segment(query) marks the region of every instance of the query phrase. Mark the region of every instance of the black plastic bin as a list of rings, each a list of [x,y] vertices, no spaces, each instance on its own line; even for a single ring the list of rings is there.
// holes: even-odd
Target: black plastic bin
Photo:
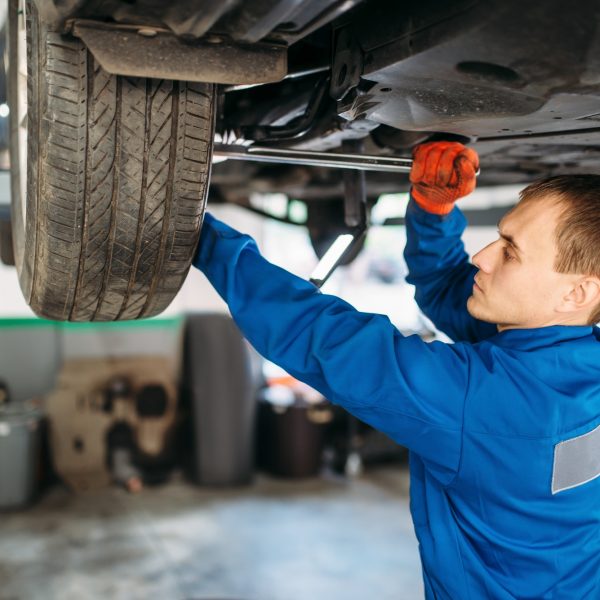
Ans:
[[[267,388],[259,394],[258,435],[258,463],[261,468],[275,476],[291,478],[303,478],[318,475],[323,463],[323,451],[325,446],[327,426],[331,418],[331,407],[326,401],[314,404],[297,397],[290,391],[290,398],[287,403],[273,397],[272,388]]]

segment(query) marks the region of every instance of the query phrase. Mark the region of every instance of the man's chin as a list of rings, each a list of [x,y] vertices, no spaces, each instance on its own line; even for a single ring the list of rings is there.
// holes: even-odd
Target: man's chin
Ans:
[[[497,324],[497,320],[493,319],[485,310],[480,307],[478,302],[474,295],[472,295],[468,298],[466,307],[468,312],[472,317],[481,321]]]

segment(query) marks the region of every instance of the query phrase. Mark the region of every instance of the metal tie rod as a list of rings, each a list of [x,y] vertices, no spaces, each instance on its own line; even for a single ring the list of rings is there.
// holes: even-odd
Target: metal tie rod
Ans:
[[[359,155],[338,153],[259,147],[246,147],[234,145],[222,145],[216,144],[212,153],[214,157],[258,162],[273,163],[299,164],[313,166],[387,172],[400,172],[409,173],[412,167],[413,160],[409,158],[367,155]]]

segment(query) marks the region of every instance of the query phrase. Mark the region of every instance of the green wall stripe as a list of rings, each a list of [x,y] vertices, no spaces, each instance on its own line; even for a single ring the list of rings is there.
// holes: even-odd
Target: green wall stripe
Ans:
[[[175,328],[180,326],[183,321],[184,317],[157,318],[140,320],[109,322],[86,322],[82,323],[54,321],[31,317],[32,318],[25,317],[21,318],[0,318],[0,329],[34,328],[51,327],[62,330],[77,331],[101,330],[140,329],[169,328]]]

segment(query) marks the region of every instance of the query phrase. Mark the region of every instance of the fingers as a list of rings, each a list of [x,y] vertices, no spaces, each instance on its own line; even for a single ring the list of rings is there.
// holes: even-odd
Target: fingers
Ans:
[[[458,197],[462,197],[471,193],[476,188],[476,170],[478,167],[478,161],[475,163],[470,159],[462,154],[456,158],[457,192]]]
[[[413,151],[413,167],[411,171],[410,178],[413,183],[422,182],[431,185],[448,185],[453,175],[453,171],[457,169],[459,164],[458,158],[464,159],[473,165],[475,171],[479,170],[479,158],[475,151],[457,142],[431,142],[417,146]]]
[[[413,165],[410,175],[410,181],[413,183],[424,183],[428,185],[436,185],[438,167],[441,157],[446,149],[454,143],[449,142],[430,142],[416,147],[413,152]]]
[[[424,175],[426,164],[426,158],[431,146],[429,143],[416,146],[413,150],[413,165],[410,173],[409,178],[412,183],[420,183]]]
[[[478,168],[478,158],[476,152],[457,142],[430,142],[417,146],[413,151],[413,165],[410,175],[410,182],[415,183],[424,183],[428,185],[443,186],[457,184],[457,178],[454,172],[457,167],[456,160],[458,156],[464,156]]]
[[[409,175],[409,179],[411,183],[418,183],[421,179],[424,168],[424,164],[419,155],[422,147],[418,146],[413,149],[413,163]]]
[[[457,142],[430,142],[416,147],[413,151],[413,165],[410,175],[410,180],[412,184],[426,195],[431,196],[439,192],[446,191],[453,201],[470,193],[476,188],[476,172],[479,168],[479,158],[475,151]]]
[[[451,184],[451,179],[455,169],[456,161],[457,157],[460,156],[461,150],[465,147],[460,144],[452,144],[445,149],[442,154],[436,171],[435,185],[443,187]]]
[[[434,186],[436,185],[437,175],[441,158],[446,150],[445,146],[441,144],[437,144],[432,146],[427,155],[425,169],[423,179],[423,183]]]
[[[416,147],[413,151],[413,165],[410,175],[410,180],[413,185],[412,190],[413,198],[427,212],[443,215],[451,211],[454,203],[458,199],[469,194],[475,189],[476,181],[476,172],[479,168],[479,158],[475,151],[457,142],[431,142]]]
[[[479,158],[477,152],[471,148],[464,147],[465,148],[460,152],[461,157],[465,157],[473,166],[475,172],[479,170]]]
[[[470,194],[475,190],[476,184],[476,179],[472,177],[472,179],[465,181],[462,185],[459,192],[459,198],[465,197]]]
[[[462,154],[456,157],[455,163],[455,167],[456,173],[458,177],[458,181],[464,181],[470,179],[474,179],[476,176],[476,166],[473,162],[463,155]]]

